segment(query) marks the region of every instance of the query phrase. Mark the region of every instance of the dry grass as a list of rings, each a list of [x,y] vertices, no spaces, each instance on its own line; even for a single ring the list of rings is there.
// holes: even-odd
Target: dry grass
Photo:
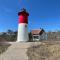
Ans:
[[[27,53],[27,54],[29,58],[29,60],[60,60],[60,42],[58,41],[53,42],[55,41],[46,41],[42,42],[40,45],[29,47]]]
[[[0,54],[1,54],[7,50],[10,45],[0,45]]]

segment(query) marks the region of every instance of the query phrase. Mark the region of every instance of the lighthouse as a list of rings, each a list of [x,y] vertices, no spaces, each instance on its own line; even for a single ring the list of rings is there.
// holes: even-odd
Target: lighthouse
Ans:
[[[19,17],[18,22],[18,31],[17,42],[21,42],[21,41],[25,42],[28,41],[29,37],[28,39],[28,18],[29,14],[26,10],[26,9],[23,8],[18,14]]]

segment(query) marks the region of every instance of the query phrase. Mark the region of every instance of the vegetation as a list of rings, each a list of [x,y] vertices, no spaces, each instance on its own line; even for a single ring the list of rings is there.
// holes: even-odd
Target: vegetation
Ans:
[[[30,31],[29,36],[29,42],[32,42],[32,35]]]
[[[4,39],[4,40],[6,40],[6,41],[13,41],[13,42],[17,40],[17,31],[14,31],[9,29],[9,30],[7,30],[7,32],[2,32],[2,33],[0,33],[0,38]],[[51,40],[58,40],[59,41],[60,40],[60,31],[57,31],[57,32],[52,32],[50,31],[50,32],[46,32],[46,35],[48,35],[46,36],[46,40],[50,40],[51,41]],[[32,35],[31,32],[29,32],[29,42],[34,42],[32,41]],[[0,40],[1,40],[1,39]],[[41,41],[41,40],[40,40]]]
[[[7,50],[10,45],[0,45],[0,54],[1,54]]]
[[[29,58],[28,60],[60,60],[60,43],[56,41],[57,42],[53,41],[44,41],[46,42],[41,42],[41,44],[29,47],[27,51],[27,54]]]
[[[7,41],[16,41],[17,39],[17,32],[15,31],[9,30],[6,32],[2,32],[2,34],[0,34],[0,38],[1,38]]]

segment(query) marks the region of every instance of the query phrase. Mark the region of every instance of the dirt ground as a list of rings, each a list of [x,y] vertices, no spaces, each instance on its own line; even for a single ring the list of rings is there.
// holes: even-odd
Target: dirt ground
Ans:
[[[14,44],[13,41],[9,47],[8,46],[3,46],[5,45],[1,46],[0,44],[0,52],[2,48],[3,55],[1,52],[0,59],[1,60],[60,60],[60,41],[43,41],[41,42],[25,42],[21,43],[23,42],[15,43]],[[6,50],[4,50],[5,48],[6,47]]]

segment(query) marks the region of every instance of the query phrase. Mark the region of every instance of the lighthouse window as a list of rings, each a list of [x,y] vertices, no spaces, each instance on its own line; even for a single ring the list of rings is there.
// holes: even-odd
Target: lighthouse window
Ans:
[[[27,25],[24,26],[27,27]]]

